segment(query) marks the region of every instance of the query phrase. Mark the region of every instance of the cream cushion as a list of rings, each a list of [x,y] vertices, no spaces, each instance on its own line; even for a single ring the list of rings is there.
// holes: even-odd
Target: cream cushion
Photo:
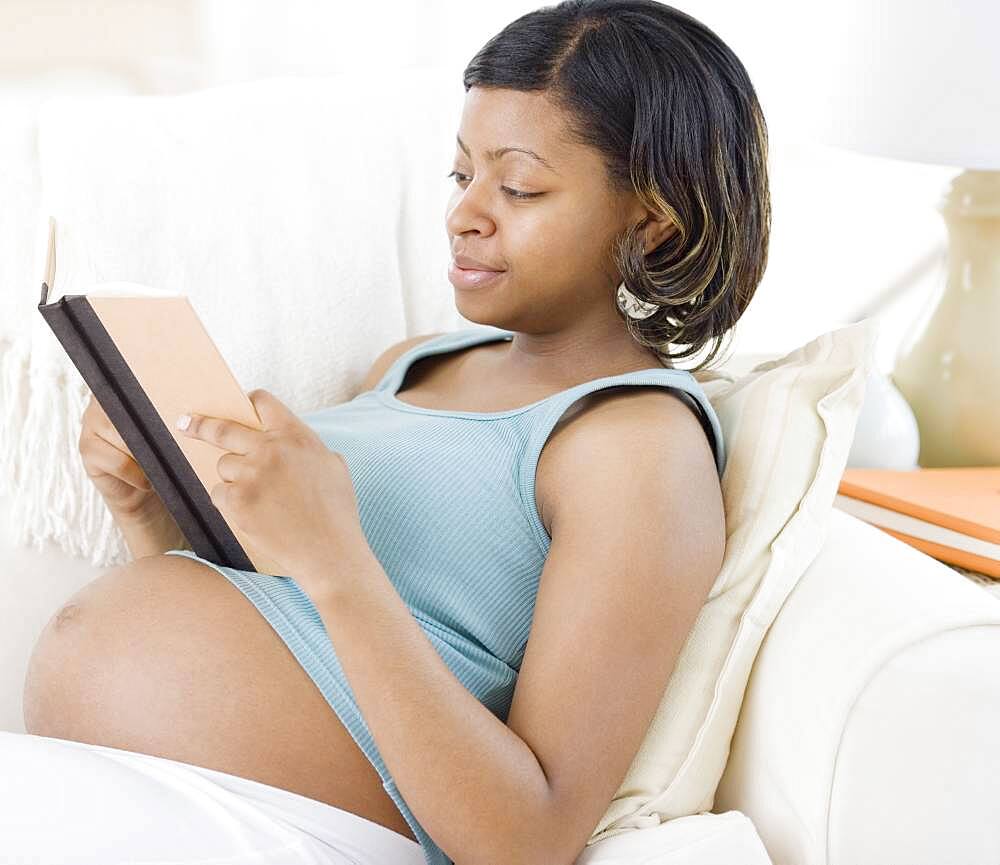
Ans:
[[[793,588],[817,555],[827,535],[835,494],[848,457],[869,371],[873,369],[878,326],[872,318],[821,335],[784,356],[759,363],[743,376],[721,370],[696,374],[720,420],[728,458],[722,482],[727,522],[727,547],[722,569],[681,653],[644,740],[610,806],[594,830],[588,845],[614,835],[656,826],[663,821],[710,811],[728,756],[750,670],[766,632]]]
[[[736,809],[721,813],[706,813],[681,817],[638,832],[633,831],[614,837],[609,837],[585,848],[572,865],[724,865],[772,865],[772,861],[761,838],[749,817]]]

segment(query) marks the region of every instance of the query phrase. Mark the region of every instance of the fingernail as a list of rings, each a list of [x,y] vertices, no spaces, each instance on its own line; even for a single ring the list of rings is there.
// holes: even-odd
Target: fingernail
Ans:
[[[181,430],[187,430],[190,424],[191,418],[189,414],[183,414],[177,419],[176,423],[176,427]]]

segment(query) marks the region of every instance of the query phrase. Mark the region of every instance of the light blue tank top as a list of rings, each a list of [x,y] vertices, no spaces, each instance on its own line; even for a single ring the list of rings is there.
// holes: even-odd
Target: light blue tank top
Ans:
[[[698,415],[713,448],[718,474],[724,473],[726,459],[720,423],[701,386],[689,371],[659,367],[594,379],[525,406],[498,412],[438,410],[409,405],[396,397],[410,366],[419,358],[513,337],[512,331],[478,325],[431,338],[399,356],[375,387],[347,402],[300,415],[329,448],[343,455],[354,485],[361,524],[372,551],[422,629],[456,678],[501,721],[506,721],[530,629],[539,579],[551,540],[539,517],[535,500],[535,473],[541,449],[559,418],[573,402],[598,389],[628,385],[662,385],[678,391]],[[229,579],[254,604],[288,646],[378,772],[387,791],[419,841],[428,865],[448,865],[452,862],[417,821],[396,786],[363,717],[316,608],[293,579],[220,567],[185,550],[172,550],[209,565]]]

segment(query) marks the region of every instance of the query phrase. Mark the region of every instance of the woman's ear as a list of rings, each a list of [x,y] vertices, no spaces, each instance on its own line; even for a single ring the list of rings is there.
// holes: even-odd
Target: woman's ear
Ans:
[[[649,214],[640,225],[643,241],[643,254],[647,255],[655,249],[677,230],[676,225],[670,217]]]

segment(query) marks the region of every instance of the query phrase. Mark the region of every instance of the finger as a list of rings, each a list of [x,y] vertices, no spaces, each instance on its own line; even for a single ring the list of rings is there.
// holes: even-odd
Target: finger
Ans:
[[[91,394],[88,404],[85,410],[85,414],[89,414],[94,416],[103,422],[110,423],[110,421],[103,407],[97,400],[95,396]]]
[[[224,482],[213,486],[209,494],[210,499],[217,509],[221,511],[227,510],[227,486]]]
[[[94,431],[94,436],[100,440],[130,456],[132,456],[131,452],[115,428],[111,426],[108,428],[99,428]]]
[[[298,419],[294,412],[274,395],[265,389],[258,388],[249,392],[248,396],[252,403],[258,416],[261,420],[265,429],[278,429],[290,424],[296,423]]]
[[[93,425],[81,428],[80,444],[81,448],[86,441],[93,440],[99,444],[117,449],[131,458],[134,458],[124,441],[113,426]]]
[[[227,451],[239,454],[247,454],[258,445],[263,433],[227,419],[193,414],[189,416],[182,415],[175,425],[183,435],[205,441]],[[185,417],[190,417],[186,429],[182,429],[180,425]]]
[[[103,473],[109,474],[137,488],[148,490],[152,488],[150,483],[139,465],[130,457],[107,443],[87,442],[81,449],[81,453],[86,459],[87,468],[86,473],[88,477],[95,477]]]
[[[240,475],[240,471],[243,465],[243,457],[237,453],[227,452],[221,456],[217,462],[217,473],[220,479],[226,482],[232,483],[238,480]]]
[[[91,394],[91,402],[84,414],[92,413],[93,418],[89,424],[91,431],[102,439],[122,450],[128,450],[125,443],[103,409]]]

